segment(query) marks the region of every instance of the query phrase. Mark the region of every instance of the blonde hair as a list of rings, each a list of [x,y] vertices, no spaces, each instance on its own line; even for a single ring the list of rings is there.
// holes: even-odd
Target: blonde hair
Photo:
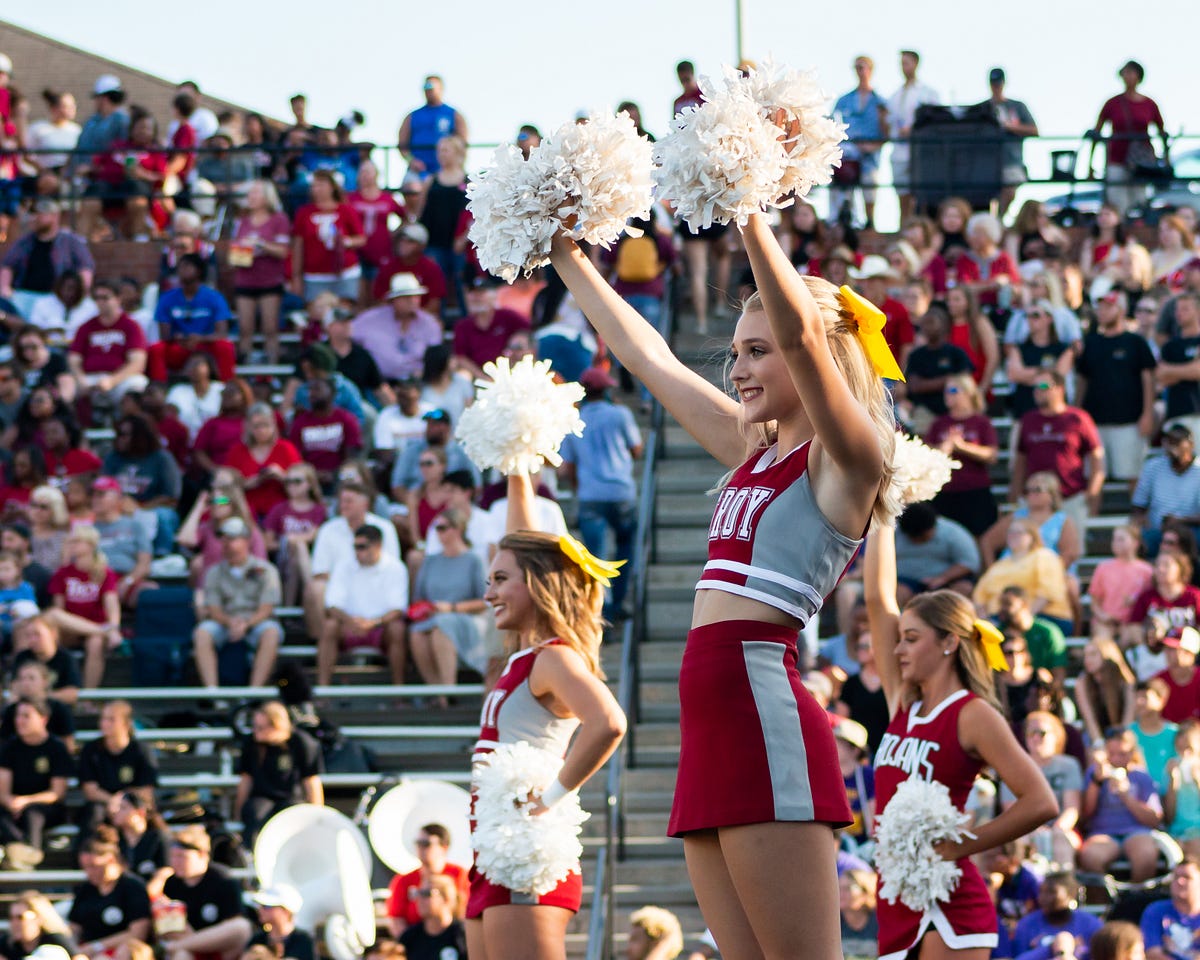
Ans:
[[[1032,540],[1030,552],[1045,547],[1038,524],[1027,517],[1015,517],[1010,522],[1008,530],[1009,535],[1014,529],[1023,530],[1031,536]]]
[[[843,305],[833,284],[821,278],[801,276],[824,321],[826,341],[834,362],[854,397],[867,411],[880,444],[883,466],[879,488],[872,510],[872,520],[890,525],[902,511],[899,490],[893,488],[891,481],[894,470],[892,464],[896,441],[896,426],[893,408],[882,380],[871,364],[858,336],[858,320]],[[751,425],[742,420],[742,431],[748,441],[760,446],[773,442],[777,428],[774,422]],[[756,291],[743,304],[743,313],[765,310]]]
[[[1053,471],[1038,471],[1028,476],[1025,481],[1026,485],[1035,482],[1046,485],[1051,498],[1052,506],[1056,512],[1061,508],[1062,500],[1061,483],[1058,476]]]
[[[73,528],[67,538],[67,542],[73,540],[86,542],[91,546],[93,553],[91,568],[86,571],[92,583],[102,583],[108,570],[108,563],[105,554],[99,549],[100,537],[96,528],[89,524],[82,524]]]
[[[648,905],[630,914],[630,925],[641,928],[659,951],[656,955],[671,960],[682,952],[684,944],[680,920],[671,912],[658,906]]]
[[[39,924],[43,932],[61,935],[70,935],[69,927],[63,919],[54,908],[50,900],[43,894],[35,890],[27,890],[20,893],[14,900],[15,905],[22,905],[37,915]]]
[[[468,538],[466,534],[469,518],[469,514],[465,511],[454,508],[446,508],[440,512],[434,522],[438,519],[444,520],[460,533],[464,542],[467,546],[471,546],[471,542]]]
[[[69,513],[63,493],[55,487],[48,485],[42,485],[33,489],[30,496],[32,500],[38,500],[44,503],[48,508],[51,526],[57,530],[65,530],[69,525],[70,520]]]
[[[982,413],[985,409],[985,400],[983,395],[972,376],[966,373],[951,375],[945,379],[945,386],[954,385],[968,397],[973,413]]]
[[[599,650],[602,638],[601,615],[605,593],[603,586],[564,553],[556,536],[540,532],[521,531],[508,534],[499,542],[498,550],[512,552],[533,601],[539,634],[545,638],[558,638],[582,657],[592,674],[604,678],[599,661]],[[511,633],[505,644],[511,653],[517,636]]]
[[[965,597],[953,591],[942,589],[914,596],[906,605],[905,610],[913,613],[942,637],[953,636],[959,640],[953,659],[957,675],[964,687],[1003,714],[996,688],[993,672],[988,664],[981,635],[977,627],[974,607]],[[902,696],[903,702],[908,706],[919,697],[915,685],[906,684]]]
[[[282,207],[278,192],[273,182],[265,179],[259,179],[251,182],[251,186],[257,187],[262,194],[264,200],[264,204],[267,210],[273,213],[281,211]]]
[[[465,140],[457,134],[452,133],[442,137],[437,142],[437,147],[446,144],[454,148],[460,162],[461,163],[465,161],[467,150],[467,145]]]
[[[255,708],[254,713],[263,716],[274,730],[286,733],[290,738],[293,727],[291,717],[286,707],[279,701],[272,700],[261,704]]]
[[[877,878],[875,873],[868,869],[852,867],[844,871],[843,875],[860,891],[867,897],[867,909],[875,910],[877,903]]]

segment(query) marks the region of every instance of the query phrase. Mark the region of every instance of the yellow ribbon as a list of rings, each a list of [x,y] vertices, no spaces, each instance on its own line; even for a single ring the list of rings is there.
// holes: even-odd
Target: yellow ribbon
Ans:
[[[603,560],[592,555],[582,543],[569,535],[561,535],[558,539],[560,548],[565,555],[579,565],[585,573],[606,587],[611,586],[611,580],[619,576],[619,568],[624,565],[626,561],[615,562]]]
[[[1002,672],[1009,670],[1009,665],[1002,650],[1004,635],[997,627],[988,620],[976,619],[973,624],[982,644],[987,664],[993,671]]]
[[[844,284],[839,290],[837,296],[842,307],[851,313],[857,322],[857,335],[877,375],[883,378],[904,381],[905,377],[899,367],[882,332],[887,319],[885,314],[880,309]]]

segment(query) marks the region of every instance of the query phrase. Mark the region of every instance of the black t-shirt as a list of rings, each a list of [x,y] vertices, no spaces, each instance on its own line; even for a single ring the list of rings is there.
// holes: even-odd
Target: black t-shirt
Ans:
[[[119,753],[114,755],[105,746],[102,740],[97,739],[84,745],[80,753],[78,777],[81,785],[86,782],[95,782],[104,792],[115,793],[137,787],[156,787],[158,774],[156,763],[150,751],[137,740],[133,740]]]
[[[49,585],[53,572],[38,563],[29,562],[22,571],[22,578],[33,586],[39,607],[44,609],[52,606],[52,600],[49,590]]]
[[[129,865],[129,870],[147,882],[156,871],[167,865],[168,855],[171,842],[170,836],[151,827],[131,846],[123,834],[120,838],[120,849],[123,861]]]
[[[401,936],[399,942],[405,947],[407,960],[463,960],[467,957],[465,931],[462,922],[455,920],[442,933],[434,935],[428,934],[420,923],[407,928]]]
[[[1155,369],[1156,362],[1148,344],[1140,335],[1124,330],[1114,337],[1092,332],[1084,336],[1082,351],[1076,362],[1076,370],[1089,381],[1082,408],[1091,415],[1097,425],[1125,425],[1135,423],[1143,412],[1142,372]]]
[[[47,697],[47,704],[51,710],[47,730],[53,737],[63,738],[73,736],[75,732],[75,725],[73,715],[69,707],[52,697]],[[0,717],[0,741],[9,739],[16,736],[15,719],[17,704],[13,703],[7,706]]]
[[[934,379],[962,373],[970,373],[973,369],[970,358],[960,347],[947,343],[937,347],[926,345],[913,349],[909,355],[905,372],[907,377],[916,376],[927,379]],[[943,392],[940,388],[935,391],[917,393],[910,390],[908,396],[914,405],[921,406],[938,415],[947,413]]]
[[[243,743],[238,772],[252,777],[251,796],[268,798],[278,802],[303,799],[302,780],[323,773],[323,760],[319,744],[310,735],[295,729],[284,746],[263,745],[248,737]]]
[[[1166,410],[1166,419],[1193,414],[1200,413],[1200,380],[1182,380],[1165,388]],[[1161,358],[1164,363],[1182,364],[1195,360],[1200,351],[1200,337],[1175,337],[1165,343],[1161,351]]]
[[[57,381],[58,377],[69,372],[67,362],[63,355],[56,351],[51,351],[46,365],[39,369],[31,369],[24,371],[23,378],[24,384],[27,391],[40,387],[46,387],[57,392],[58,386]]]
[[[1044,346],[1039,346],[1027,339],[1017,346],[1023,365],[1049,371],[1053,369],[1058,358],[1070,348],[1066,343],[1052,342]],[[1009,404],[1013,417],[1017,419],[1036,407],[1033,385],[1014,385]]]
[[[859,723],[868,731],[868,755],[873,756],[890,721],[887,700],[882,688],[875,691],[867,690],[858,674],[849,677],[844,684],[839,699],[849,708],[851,718]]]
[[[242,914],[241,890],[237,882],[231,878],[220,865],[212,864],[206,873],[193,887],[174,875],[166,880],[163,890],[164,896],[171,900],[180,901],[186,905],[188,923],[193,930],[197,931]]]
[[[30,745],[15,737],[0,743],[0,767],[12,771],[12,793],[16,796],[26,796],[49,790],[52,778],[61,777],[70,778],[73,773],[72,759],[65,745],[57,737],[49,736],[41,744]]]
[[[70,687],[80,687],[82,683],[79,672],[74,660],[68,652],[60,647],[55,653],[45,664],[50,674],[50,686],[52,691]],[[24,650],[17,654],[13,662],[12,673],[15,674],[24,663],[37,660],[36,654],[30,650]]]
[[[75,888],[73,903],[68,916],[69,922],[79,925],[81,941],[88,942],[103,939],[126,930],[133,921],[150,918],[150,903],[145,884],[140,878],[127,873],[119,878],[109,895],[104,895],[90,882],[86,881]]]
[[[304,930],[296,929],[284,940],[282,957],[294,960],[317,960],[315,943],[312,936]],[[271,947],[266,931],[259,930],[252,938],[246,948],[260,945]]]
[[[17,285],[20,289],[42,293],[52,293],[55,278],[55,272],[51,257],[53,240],[45,241],[34,238],[23,276],[19,278]]]
[[[59,934],[44,932],[28,947],[13,941],[9,932],[5,931],[0,934],[0,957],[4,960],[22,960],[29,955],[38,947],[46,944],[61,946],[73,956],[76,952],[76,945],[70,937]]]
[[[444,186],[435,177],[430,180],[420,221],[427,229],[429,234],[429,248],[450,248],[453,244],[455,234],[461,213],[466,209],[467,199],[465,186]]]
[[[348,354],[337,358],[337,371],[358,387],[363,394],[376,390],[382,383],[381,373],[372,355],[359,344],[353,343]]]

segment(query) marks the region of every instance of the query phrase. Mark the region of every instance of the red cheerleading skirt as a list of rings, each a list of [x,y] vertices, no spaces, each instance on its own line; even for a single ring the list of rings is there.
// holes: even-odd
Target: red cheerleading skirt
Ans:
[[[838,829],[853,822],[839,765],[836,746],[827,714],[803,686],[798,669],[797,632],[786,627],[756,621],[736,620],[705,625],[689,632],[680,670],[681,746],[676,787],[668,832],[675,837],[697,830],[774,821],[825,822]]]
[[[879,897],[877,905],[879,956],[882,960],[903,960],[929,929],[936,929],[949,949],[994,948],[997,943],[997,914],[987,884],[971,860],[965,857],[956,862],[964,873],[948,901],[936,905],[924,914],[913,911],[898,900],[893,904]]]

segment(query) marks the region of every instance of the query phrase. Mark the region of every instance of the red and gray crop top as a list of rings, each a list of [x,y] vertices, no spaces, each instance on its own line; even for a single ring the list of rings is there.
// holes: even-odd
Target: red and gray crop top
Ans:
[[[708,560],[695,589],[715,589],[762,602],[796,617],[803,625],[820,610],[825,597],[833,590],[863,541],[839,534],[818,507],[807,475],[810,440],[777,461],[777,446],[756,453],[734,471],[727,485],[720,492],[709,530]]]

